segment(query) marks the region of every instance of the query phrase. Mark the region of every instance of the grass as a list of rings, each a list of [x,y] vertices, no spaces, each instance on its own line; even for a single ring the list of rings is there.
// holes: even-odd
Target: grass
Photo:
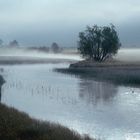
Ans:
[[[79,76],[81,78],[93,78],[94,80],[101,81],[105,81],[110,82],[116,84],[128,86],[140,86],[140,69],[135,67],[130,69],[122,67],[124,68],[118,67],[120,68],[114,67],[109,67],[111,68],[105,67],[96,67],[94,68],[72,68],[56,69],[57,73],[58,72],[69,74],[76,75],[74,76]]]
[[[20,112],[12,108],[9,108],[2,104],[0,104],[0,140],[92,140],[87,136],[81,136],[77,133],[67,128],[60,125],[41,121],[30,118],[27,114]]]
[[[100,81],[98,80],[110,82],[116,84],[128,86],[140,86],[140,63],[138,62],[125,62],[117,61],[112,59],[105,62],[101,62],[101,63],[88,60],[79,61],[79,62],[72,64],[71,64],[69,68],[61,69],[57,69],[55,70],[62,73],[71,74],[77,76],[78,76],[81,78],[92,78],[95,80]]]
[[[93,140],[86,135],[84,136],[79,135],[78,133],[65,127],[61,126],[61,125],[43,121],[32,119],[34,118],[31,118],[26,114],[22,112],[20,112],[13,108],[10,108],[0,103],[0,140]],[[0,88],[5,82],[2,76],[0,74]],[[1,95],[1,91],[0,93]]]

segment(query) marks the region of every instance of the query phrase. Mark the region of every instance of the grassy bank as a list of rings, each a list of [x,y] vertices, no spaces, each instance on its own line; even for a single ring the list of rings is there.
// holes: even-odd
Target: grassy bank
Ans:
[[[20,112],[13,108],[10,108],[0,103],[0,140],[94,140],[92,139],[91,139],[87,136],[82,136],[80,135],[76,132],[60,125],[44,121],[41,121],[31,118],[26,114],[22,112]],[[0,89],[4,82],[5,82],[2,76],[0,74]],[[0,98],[1,96],[1,89],[0,91]]]
[[[90,63],[81,62],[77,63],[70,65],[70,68],[62,69],[56,69],[56,71],[68,74],[72,74],[81,78],[93,78],[93,79],[98,81],[99,80],[104,81],[111,82],[115,84],[120,84],[132,86],[140,86],[140,64],[136,63],[125,63],[117,62],[111,63],[113,62],[105,63]]]
[[[4,105],[0,104],[0,140],[92,140],[88,137],[83,137],[78,134],[75,132],[65,127],[61,126],[57,124],[53,124],[48,122],[44,122],[33,119],[30,118],[27,114],[19,112],[16,110],[12,108],[9,108]]]

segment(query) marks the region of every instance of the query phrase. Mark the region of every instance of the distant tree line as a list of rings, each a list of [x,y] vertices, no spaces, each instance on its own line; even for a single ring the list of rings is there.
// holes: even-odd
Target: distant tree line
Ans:
[[[38,47],[36,46],[27,48],[30,50],[35,50],[43,52],[47,52],[58,53],[62,52],[62,48],[55,42],[54,41],[50,47],[44,46],[39,46]]]
[[[55,41],[53,44],[52,42],[51,48],[52,52],[56,53],[60,53],[62,50],[61,46],[60,48],[59,46]]]
[[[60,53],[62,50],[62,48],[55,42],[54,41],[50,47],[44,46],[38,46],[28,47],[29,50],[35,50],[45,52]],[[9,44],[4,44],[4,42],[1,38],[0,41],[0,47],[9,47],[13,48],[18,47],[20,46],[18,41],[16,40],[10,41]]]
[[[17,40],[10,41],[9,44],[4,44],[4,42],[1,38],[0,41],[0,47],[6,47],[4,46],[9,47],[19,47],[20,46]]]

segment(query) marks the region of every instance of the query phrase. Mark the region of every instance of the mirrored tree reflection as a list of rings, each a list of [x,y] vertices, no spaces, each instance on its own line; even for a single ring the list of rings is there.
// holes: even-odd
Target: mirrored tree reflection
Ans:
[[[91,103],[95,105],[102,102],[105,103],[106,103],[112,100],[115,96],[117,94],[118,88],[117,86],[106,82],[101,82],[95,81],[91,79],[84,79],[82,78],[79,84],[80,88],[79,95],[80,98],[84,100],[88,103]]]

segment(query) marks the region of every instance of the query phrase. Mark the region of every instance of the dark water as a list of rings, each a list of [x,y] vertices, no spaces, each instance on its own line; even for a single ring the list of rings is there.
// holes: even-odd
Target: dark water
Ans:
[[[67,64],[49,64],[45,65],[29,65],[3,66],[4,70],[2,74],[6,81],[2,88],[2,93],[1,102],[6,104],[6,105],[14,107],[29,114],[32,117],[53,122],[59,123],[75,130],[82,134],[89,134],[90,136],[108,140],[136,140],[140,139],[140,89],[138,88],[119,86],[103,82],[98,82],[91,79],[82,78],[70,75],[63,74],[59,73],[53,71],[53,68],[66,67],[69,65]]]

